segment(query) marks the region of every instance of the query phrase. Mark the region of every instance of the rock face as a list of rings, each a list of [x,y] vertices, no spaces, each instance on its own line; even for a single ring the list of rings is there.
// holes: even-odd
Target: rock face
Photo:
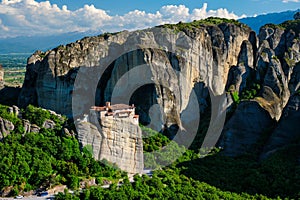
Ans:
[[[14,105],[15,106],[8,107],[8,112],[13,115],[17,117],[22,120],[22,122],[24,130],[24,134],[30,133],[31,132],[35,133],[39,133],[40,129],[43,128],[50,129],[54,129],[56,124],[51,120],[48,119],[44,122],[42,127],[39,127],[39,126],[35,124],[31,124],[29,120],[25,119],[22,118],[22,112],[20,112],[20,108]],[[4,119],[0,117],[0,140],[9,134],[10,134],[10,132],[15,130],[15,128],[14,124],[10,121],[6,119]],[[50,111],[50,113],[56,115],[56,116],[61,117],[61,115],[57,114],[53,111]],[[69,133],[70,136],[74,136],[74,133],[71,134]],[[68,131],[66,128],[65,129]]]
[[[0,91],[3,87],[4,89],[4,70],[2,66],[0,64]]]
[[[298,13],[295,13],[294,18],[296,20],[300,19],[300,12],[296,12]]]
[[[230,66],[236,65],[240,51],[240,47],[244,40],[248,40],[252,31],[243,25],[223,24],[214,26],[203,26],[192,31],[187,29],[182,32],[177,33],[173,30],[162,28],[156,28],[132,32],[122,32],[115,35],[85,38],[74,43],[56,48],[45,53],[37,52],[28,59],[26,75],[19,101],[20,106],[35,104],[72,117],[72,98],[74,83],[79,67],[88,67],[88,69],[94,69],[95,73],[90,73],[83,82],[93,79],[99,79],[98,75],[105,66],[109,65],[98,86],[96,81],[95,86],[79,86],[75,89],[86,95],[80,101],[80,106],[84,107],[87,113],[91,105],[85,99],[97,86],[97,93],[100,100],[99,105],[110,99],[114,87],[124,74],[135,67],[144,64],[148,65],[154,80],[164,80],[161,84],[156,84],[153,90],[144,92],[148,92],[155,96],[155,101],[145,98],[143,102],[135,102],[134,97],[131,101],[137,105],[159,103],[167,117],[164,123],[168,125],[178,124],[180,113],[186,108],[189,98],[189,94],[194,85],[199,82],[203,82],[206,86],[210,85],[215,95],[223,94]],[[204,100],[208,96],[198,97]],[[171,97],[176,96],[175,102]],[[163,88],[171,89],[170,92]],[[130,85],[122,85],[124,88]],[[146,110],[142,106],[140,110]]]
[[[22,117],[22,113],[20,112],[20,108],[14,105],[8,108],[9,113],[14,115],[21,119]]]
[[[96,128],[98,127],[89,122],[85,121],[80,121],[78,122],[77,123],[78,139],[82,145],[83,146],[91,145],[93,150],[93,155],[95,158],[96,159],[98,158],[100,153],[101,145],[100,141],[102,137],[99,130]]]
[[[225,126],[221,137],[220,144],[225,149],[224,153],[228,155],[238,155],[242,154],[246,151],[251,151],[251,147],[261,138],[269,136],[269,140],[268,144],[263,151],[262,158],[271,152],[290,143],[292,138],[296,137],[297,131],[290,133],[283,131],[283,127],[294,127],[293,120],[300,120],[298,115],[293,114],[289,115],[294,119],[289,120],[285,119],[287,117],[283,113],[286,108],[289,101],[294,102],[292,97],[299,88],[298,70],[299,60],[299,37],[291,30],[285,30],[281,28],[277,28],[266,26],[261,28],[258,36],[259,40],[259,44],[254,61],[255,59],[254,70],[241,66],[232,72],[234,79],[228,79],[233,85],[237,89],[242,86],[246,87],[247,83],[241,84],[245,81],[251,79],[261,85],[261,89],[253,100],[251,104],[244,102],[240,103],[233,116]],[[257,107],[252,110],[254,101]],[[274,133],[271,129],[275,126]],[[279,121],[278,126],[276,121]],[[292,130],[287,128],[286,130]]]
[[[223,136],[219,143],[219,145],[225,148],[226,155],[232,156],[237,155],[237,152],[247,152],[251,146],[257,142],[261,136],[263,132],[267,130],[267,128],[272,126],[274,122],[271,118],[268,112],[261,107],[256,101],[245,101],[240,103],[234,114],[230,120],[224,128],[223,132]]]
[[[77,125],[78,134],[78,138],[82,146],[91,145],[93,150],[93,154],[96,159],[101,160],[105,159],[112,163],[115,163],[119,168],[128,172],[129,174],[142,173],[144,167],[143,158],[142,132],[138,125],[138,121],[132,118],[127,117],[123,118],[111,116],[103,116],[99,119],[93,111],[89,117],[90,121],[79,121]]]
[[[235,156],[249,150],[265,134],[267,126],[283,122],[283,113],[292,96],[299,95],[299,74],[300,48],[299,31],[275,26],[263,26],[258,35],[243,24],[229,23],[222,23],[217,25],[202,25],[178,29],[171,29],[159,27],[131,32],[124,31],[119,33],[85,38],[76,42],[45,52],[36,52],[28,60],[26,75],[19,101],[20,106],[35,104],[69,116],[87,113],[95,101],[99,105],[112,99],[115,89],[119,86],[126,92],[128,88],[132,88],[136,80],[143,83],[134,89],[134,93],[125,93],[118,91],[120,97],[129,97],[128,101],[137,105],[137,111],[142,123],[151,123],[150,113],[153,105],[158,104],[161,109],[162,117],[155,123],[159,127],[163,126],[169,128],[176,125],[182,129],[182,116],[190,116],[183,113],[188,107],[191,96],[191,91],[195,91],[201,112],[206,109],[209,87],[212,95],[218,96],[225,92],[229,94],[225,103],[234,113],[225,125],[219,143],[224,149],[225,154]],[[84,132],[89,132],[87,139],[82,139],[83,143],[94,145],[94,154],[98,155],[101,150],[94,141],[102,140],[101,136],[95,127],[88,125],[82,127],[82,137],[85,138]],[[242,97],[245,92],[251,92],[251,96],[243,98],[234,111],[234,100],[230,93]],[[140,66],[146,66],[147,70],[141,72],[134,76],[128,73]],[[90,72],[84,77],[77,76],[83,71]],[[271,145],[273,132],[268,131]],[[72,113],[74,106],[78,108],[78,113]],[[147,82],[147,77],[151,77],[152,82]],[[253,89],[253,85],[259,85],[259,88]],[[76,94],[81,97],[74,101]],[[80,84],[75,85],[78,80]]]
[[[13,131],[15,127],[14,127],[13,123],[5,119],[2,119],[0,116],[0,140],[6,136],[11,132],[9,131]]]
[[[281,148],[285,147],[287,144],[291,144],[294,140],[298,139],[300,135],[300,131],[298,127],[299,126],[300,114],[300,95],[296,95],[292,97],[291,97],[285,109],[284,110],[283,115],[278,124],[278,125],[267,142],[266,146],[264,147],[263,152],[261,155],[261,158],[264,158],[268,156]]]
[[[99,141],[102,143],[101,152],[99,155],[99,159],[108,158],[109,161],[115,163],[122,169],[126,169],[130,173],[142,173],[144,167],[143,160],[143,152],[142,137],[142,133],[138,125],[126,118],[117,118],[109,119],[111,118],[106,118],[101,121],[102,131],[104,137]]]
[[[43,123],[43,128],[50,129],[54,129],[56,124],[54,124],[56,123],[51,120],[48,119],[44,121],[46,122]]]

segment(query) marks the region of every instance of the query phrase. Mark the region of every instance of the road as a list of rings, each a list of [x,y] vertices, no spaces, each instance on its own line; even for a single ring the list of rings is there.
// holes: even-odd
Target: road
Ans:
[[[22,199],[25,200],[34,200],[36,199],[41,200],[45,200],[54,199],[54,196],[53,195],[49,195],[44,197],[40,197],[36,196],[32,195],[34,196],[23,197]],[[0,200],[12,200],[17,199],[13,197],[9,197],[1,198],[0,196]]]
[[[49,195],[44,197],[40,197],[34,195],[30,196],[21,198],[24,200],[34,200],[36,199],[41,200],[45,200],[54,199],[54,195]],[[149,175],[147,176],[152,177],[152,170],[145,170],[144,169],[143,174]],[[9,197],[1,198],[0,196],[0,200],[12,200],[17,199],[13,197]],[[110,184],[106,184],[108,185],[103,185],[100,187],[105,188],[109,188],[110,186]],[[130,177],[129,180],[131,183],[134,182],[133,177]],[[118,186],[121,186],[122,184],[123,183],[118,183]],[[70,192],[72,193],[71,190]]]

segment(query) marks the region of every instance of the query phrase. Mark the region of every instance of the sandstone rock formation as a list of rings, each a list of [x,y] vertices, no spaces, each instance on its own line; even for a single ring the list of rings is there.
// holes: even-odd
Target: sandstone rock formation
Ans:
[[[2,119],[0,116],[0,140],[7,136],[10,132],[10,131],[14,130],[15,127],[14,127],[13,123],[5,119]]]
[[[83,146],[90,145],[92,146],[94,156],[97,160],[101,160],[105,159],[112,163],[115,163],[119,168],[128,172],[129,174],[142,173],[144,167],[143,158],[143,149],[141,132],[137,126],[132,124],[124,119],[117,119],[115,120],[106,120],[102,122],[103,129],[99,130],[95,125],[89,122],[80,122],[77,124],[78,138],[80,142]]]
[[[95,158],[96,159],[98,158],[100,153],[101,145],[100,141],[102,137],[100,132],[97,128],[97,126],[96,126],[91,123],[87,121],[82,121],[84,120],[76,122],[76,124],[78,135],[78,139],[82,145],[83,147],[89,145],[91,146],[93,151],[93,155]]]
[[[30,133],[31,132],[35,133],[39,133],[40,129],[43,128],[50,129],[54,129],[56,125],[52,120],[48,119],[43,123],[42,127],[39,127],[39,126],[35,124],[31,124],[29,120],[25,119],[22,118],[22,113],[20,110],[20,108],[14,105],[15,106],[8,107],[8,112],[13,115],[17,117],[22,120],[22,122],[24,130],[24,134]],[[16,128],[12,122],[6,119],[4,119],[0,117],[0,140],[6,136],[12,131]],[[57,114],[53,111],[49,111],[51,112],[51,114],[61,117],[61,115]],[[74,136],[75,134],[73,132],[68,134],[71,136]],[[68,132],[67,128],[65,128]]]
[[[20,112],[20,108],[14,105],[8,108],[9,113],[14,115],[21,119],[22,119],[22,113]]]
[[[102,104],[110,98],[115,85],[122,75],[137,66],[144,64],[149,66],[154,80],[163,80],[166,88],[172,90],[164,93],[160,84],[156,84],[153,91],[145,91],[157,96],[155,101],[159,103],[166,114],[166,120],[168,125],[179,123],[179,115],[186,108],[189,98],[190,89],[198,82],[202,82],[211,87],[214,94],[219,95],[223,93],[230,67],[236,65],[240,51],[240,47],[244,40],[248,40],[252,30],[243,25],[221,24],[217,26],[207,26],[199,27],[193,31],[188,29],[177,33],[173,30],[162,28],[156,28],[132,32],[125,31],[114,35],[85,38],[69,45],[58,47],[45,53],[37,52],[28,59],[26,76],[19,100],[20,105],[37,104],[42,107],[70,116],[72,115],[72,95],[74,91],[73,85],[79,68],[84,66],[90,69],[95,69],[93,75],[89,74],[83,82],[93,79],[99,79],[101,68],[105,68],[106,64],[110,64],[106,72],[109,79],[103,78],[104,83],[100,82],[96,91],[102,101],[97,104]],[[85,94],[79,103],[87,112],[91,106],[84,98],[93,92],[93,88],[97,86],[97,81],[95,86],[84,86],[75,89]],[[170,70],[165,70],[165,67],[180,72],[180,77]],[[151,99],[146,102],[138,102],[142,104],[151,104]],[[198,97],[204,100],[208,96]],[[176,96],[176,103],[171,97]]]
[[[236,155],[240,153],[247,152],[251,146],[257,141],[258,141],[264,131],[266,131],[268,127],[271,127],[274,123],[271,118],[268,112],[261,107],[256,101],[243,101],[238,107],[235,113],[227,124],[224,128],[223,133],[223,137],[219,145],[225,148],[225,154],[231,156]]]
[[[252,104],[246,104],[243,102],[239,104],[233,116],[225,126],[219,144],[226,149],[224,153],[228,155],[239,155],[245,152],[253,150],[253,145],[260,139],[268,134],[270,142],[263,155],[266,155],[266,151],[273,151],[276,145],[283,146],[289,144],[290,140],[283,139],[281,144],[274,142],[278,140],[278,136],[277,129],[280,129],[281,124],[288,126],[289,121],[282,122],[284,117],[282,114],[290,98],[297,90],[299,84],[297,63],[299,63],[299,43],[298,36],[291,30],[285,30],[279,27],[271,27],[267,25],[260,29],[259,37],[259,44],[254,60],[256,60],[254,66],[254,70],[248,69],[244,67],[234,68],[232,74],[233,78],[227,80],[237,89],[242,85],[243,86],[248,84],[246,83],[243,85],[242,81],[248,82],[250,80],[258,82],[261,86],[261,89],[256,97],[252,100]],[[251,109],[255,101],[260,108]],[[276,121],[280,121],[277,128]],[[300,120],[294,114],[295,119]],[[275,127],[274,134],[272,128]],[[286,131],[284,135],[289,135]],[[244,120],[248,120],[246,124]]]
[[[266,131],[268,127],[284,120],[283,111],[291,100],[291,96],[299,95],[299,74],[300,48],[299,31],[293,29],[267,25],[261,28],[258,36],[245,25],[236,23],[221,23],[216,25],[206,24],[183,28],[174,28],[159,27],[131,32],[125,31],[115,34],[107,34],[100,36],[84,38],[76,42],[47,51],[34,53],[28,60],[26,75],[19,101],[21,106],[35,104],[69,116],[87,113],[95,100],[98,105],[111,100],[115,88],[120,84],[124,91],[132,86],[133,80],[146,81],[148,75],[153,80],[162,80],[157,82],[153,81],[151,86],[143,85],[132,94],[121,93],[120,97],[128,95],[131,103],[136,105],[142,122],[151,122],[148,114],[152,105],[159,104],[163,116],[155,123],[168,127],[175,125],[183,129],[182,116],[194,117],[184,113],[188,107],[192,89],[195,91],[202,112],[208,104],[207,99],[209,95],[208,88],[212,89],[210,95],[218,96],[227,91],[228,97],[225,103],[234,113],[225,125],[219,143],[224,149],[224,153],[230,155],[238,155],[250,149]],[[82,126],[81,132],[90,132],[87,136],[82,135],[84,143],[95,145],[94,154],[99,155],[100,149],[96,143],[102,137],[94,126],[88,125]],[[258,84],[260,89],[255,92],[253,97],[242,99],[234,111],[234,102],[230,94],[235,92],[241,97],[246,90],[253,91],[252,84]],[[143,65],[147,66],[147,70],[134,77],[128,73]],[[83,71],[89,72],[88,76],[78,78],[78,74]],[[78,113],[72,113],[72,107],[77,106]],[[268,135],[271,143],[273,135],[272,131]],[[76,101],[72,101],[76,95],[81,96]],[[74,85],[79,78],[80,84]]]
[[[51,120],[48,119],[44,121],[46,122],[43,123],[43,128],[50,129],[54,129],[56,124],[54,124],[56,123]]]
[[[300,95],[296,95],[292,97],[291,97],[289,101],[289,102],[284,110],[283,115],[278,124],[278,125],[267,142],[265,146],[261,155],[261,158],[264,158],[268,156],[278,150],[284,147],[288,144],[292,144],[294,141],[298,139],[300,135],[300,131],[298,127],[299,126],[300,112]]]
[[[138,123],[135,119],[128,117],[123,118],[111,116],[104,117],[97,117],[95,112],[92,111],[89,117],[90,121],[84,121],[82,120],[77,123],[78,138],[82,146],[91,145],[93,150],[93,154],[96,159],[101,160],[105,159],[110,162],[116,164],[120,169],[124,170],[130,174],[142,173],[144,167],[143,158],[142,132],[138,125]]]

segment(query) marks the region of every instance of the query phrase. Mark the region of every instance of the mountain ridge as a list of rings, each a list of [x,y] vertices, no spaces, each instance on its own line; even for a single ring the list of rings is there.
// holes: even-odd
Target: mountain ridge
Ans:
[[[298,10],[291,10],[282,12],[270,13],[258,15],[254,17],[248,17],[237,20],[239,21],[246,24],[252,28],[256,33],[259,33],[259,28],[266,24],[279,24],[284,22],[288,20],[293,20],[293,16],[295,13],[300,11],[300,9],[296,9]]]

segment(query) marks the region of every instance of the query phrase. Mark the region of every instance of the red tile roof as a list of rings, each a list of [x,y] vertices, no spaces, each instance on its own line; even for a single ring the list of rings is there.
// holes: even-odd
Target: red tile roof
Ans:
[[[114,111],[117,110],[122,110],[131,109],[135,108],[129,105],[123,104],[116,104],[112,105],[108,108]]]
[[[119,111],[125,110],[125,111],[130,109],[134,109],[135,108],[134,105],[130,106],[131,105],[121,104],[113,104],[115,105],[107,106],[100,107],[98,106],[92,106],[91,109],[97,111],[105,111],[108,107],[108,109],[110,112]]]
[[[103,107],[93,106],[90,108],[96,111],[105,111],[106,109],[106,107]]]

